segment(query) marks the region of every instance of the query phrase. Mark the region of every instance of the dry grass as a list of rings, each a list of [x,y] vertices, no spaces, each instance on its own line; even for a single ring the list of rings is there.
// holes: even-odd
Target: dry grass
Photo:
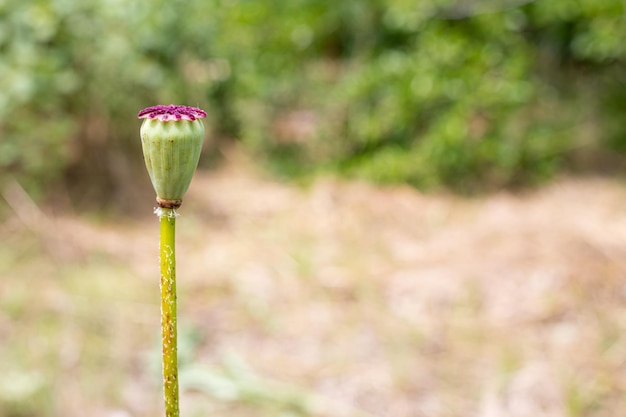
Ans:
[[[215,173],[197,176],[178,221],[178,266],[183,379],[182,415],[276,416],[547,417],[626,416],[626,209],[626,188],[613,181],[563,179],[548,188],[522,195],[503,193],[472,201],[444,195],[424,195],[408,187],[380,188],[365,184],[320,180],[306,189],[268,181],[239,163]],[[138,417],[162,415],[158,368],[158,281],[155,218],[101,221],[40,213],[35,208],[25,215],[11,217],[0,228],[4,243],[0,250],[0,416]]]

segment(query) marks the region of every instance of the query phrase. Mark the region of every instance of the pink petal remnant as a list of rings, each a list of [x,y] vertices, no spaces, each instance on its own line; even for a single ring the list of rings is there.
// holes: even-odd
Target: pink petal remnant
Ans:
[[[164,122],[171,121],[177,121],[184,120],[193,121],[199,118],[204,118],[208,115],[206,112],[198,108],[172,104],[170,105],[158,105],[146,108],[140,111],[137,118],[142,118],[157,119]]]

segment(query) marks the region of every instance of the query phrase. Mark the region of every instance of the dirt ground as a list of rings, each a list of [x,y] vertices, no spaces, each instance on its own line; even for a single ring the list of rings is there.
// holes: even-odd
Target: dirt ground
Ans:
[[[269,179],[241,163],[210,173],[200,173],[194,180],[177,222],[182,415],[279,416],[496,417],[626,416],[626,185],[608,179],[561,179],[541,189],[516,194],[504,192],[471,200],[443,194],[425,194],[408,187],[386,187],[323,178],[304,188]],[[4,192],[21,206],[0,227],[0,341],[0,417],[62,416],[144,417],[162,414],[159,379],[157,225],[155,216],[136,219],[51,214],[33,204],[17,187]]]

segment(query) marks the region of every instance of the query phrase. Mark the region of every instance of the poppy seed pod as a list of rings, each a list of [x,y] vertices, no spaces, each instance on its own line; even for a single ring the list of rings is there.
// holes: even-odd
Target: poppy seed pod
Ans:
[[[201,151],[204,133],[204,126],[200,119],[206,117],[206,112],[200,109],[191,107],[171,105],[167,106],[159,105],[147,108],[139,112],[138,117],[144,119],[140,132],[144,157],[149,176],[157,196],[158,206],[164,208],[178,208],[182,203],[182,199],[190,184],[198,163]]]

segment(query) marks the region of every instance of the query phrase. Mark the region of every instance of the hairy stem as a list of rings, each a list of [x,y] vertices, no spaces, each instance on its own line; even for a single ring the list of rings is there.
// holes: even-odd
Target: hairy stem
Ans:
[[[161,293],[161,321],[164,391],[166,417],[179,417],[178,365],[177,360],[177,311],[175,247],[175,225],[176,215],[173,209],[161,209],[160,218],[160,257],[161,279],[160,283]]]

